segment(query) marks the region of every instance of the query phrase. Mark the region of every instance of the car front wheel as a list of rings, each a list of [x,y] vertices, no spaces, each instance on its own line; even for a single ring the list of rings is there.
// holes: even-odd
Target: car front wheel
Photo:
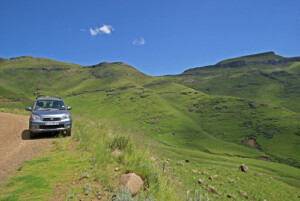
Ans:
[[[37,135],[33,132],[29,131],[29,135],[30,139],[32,139]]]
[[[67,136],[71,136],[71,130],[68,130],[66,133]]]

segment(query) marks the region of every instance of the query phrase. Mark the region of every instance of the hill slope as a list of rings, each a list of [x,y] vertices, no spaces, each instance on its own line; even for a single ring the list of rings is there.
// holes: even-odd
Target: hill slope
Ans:
[[[214,66],[189,70],[178,76],[170,76],[154,77],[148,76],[128,65],[120,62],[108,63],[102,63],[92,66],[84,66],[59,62],[47,59],[24,57],[0,61],[0,108],[21,108],[30,104],[36,96],[45,96],[64,97],[65,101],[73,106],[73,113],[96,118],[105,118],[115,121],[122,126],[129,128],[142,135],[158,141],[166,154],[182,158],[189,157],[199,161],[212,163],[220,165],[225,163],[229,166],[235,166],[239,163],[245,162],[257,169],[275,173],[284,181],[291,184],[300,186],[299,169],[295,168],[289,171],[284,171],[282,167],[293,168],[271,162],[280,162],[300,168],[300,130],[300,115],[281,106],[285,105],[297,112],[298,105],[292,105],[300,100],[298,91],[291,92],[299,86],[297,79],[299,72],[298,58],[287,59],[270,53],[243,57],[222,62]],[[276,86],[283,80],[285,88],[282,93]],[[267,62],[272,61],[280,62],[276,64],[281,70],[274,70],[274,65]],[[265,96],[257,97],[259,89]],[[283,70],[289,74],[281,73]]]
[[[179,83],[197,90],[203,91],[205,93],[215,95],[225,95],[246,98],[270,104],[277,106],[281,106],[296,112],[300,112],[300,106],[297,101],[300,100],[300,92],[299,88],[300,84],[300,57],[287,58],[276,55],[274,52],[268,52],[259,54],[240,57],[223,61],[211,66],[207,66],[190,69],[177,76],[172,76],[173,80]]]

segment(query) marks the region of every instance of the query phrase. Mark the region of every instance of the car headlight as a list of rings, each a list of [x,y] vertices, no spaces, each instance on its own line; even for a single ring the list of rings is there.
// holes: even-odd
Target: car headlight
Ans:
[[[33,120],[41,120],[41,117],[37,115],[33,114],[31,115],[33,116],[31,116]]]
[[[69,114],[66,114],[62,116],[62,120],[69,119]]]

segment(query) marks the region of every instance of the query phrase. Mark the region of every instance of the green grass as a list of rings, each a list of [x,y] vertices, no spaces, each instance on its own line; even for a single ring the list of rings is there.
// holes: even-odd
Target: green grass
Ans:
[[[54,199],[61,200],[71,195],[77,199],[93,199],[98,197],[98,192],[102,192],[102,199],[111,199],[115,192],[118,186],[118,181],[122,174],[129,172],[134,172],[142,177],[145,183],[144,188],[139,193],[145,197],[154,196],[159,200],[178,200],[173,185],[166,185],[172,183],[171,178],[164,174],[159,169],[150,159],[152,155],[151,149],[129,138],[130,134],[125,132],[114,126],[114,124],[105,120],[99,120],[92,122],[84,118],[75,116],[74,120],[73,139],[69,138],[59,138],[53,140],[53,146],[45,154],[30,161],[25,161],[18,171],[11,176],[9,182],[0,186],[0,200],[43,200]],[[111,154],[113,150],[110,145],[117,141],[124,141],[125,138],[126,143],[123,143],[122,151],[122,155],[113,158]],[[87,185],[91,186],[90,192],[86,192]],[[143,146],[143,152],[139,151]],[[113,170],[118,167],[119,171]]]
[[[129,172],[133,172],[140,176],[144,181],[145,191],[140,192],[146,196],[153,195],[159,200],[178,200],[174,194],[175,190],[171,185],[167,185],[167,183],[172,182],[170,178],[164,175],[150,159],[153,154],[150,147],[146,145],[146,143],[142,141],[141,137],[126,130],[112,122],[98,119],[88,123],[84,118],[78,118],[76,122],[74,139],[79,141],[79,147],[83,150],[90,152],[101,171],[99,171],[97,176],[104,187],[114,191],[117,187],[117,183],[120,175]],[[111,154],[116,147],[122,151],[122,155],[116,157],[112,157]],[[116,166],[121,170],[117,172],[113,171]]]
[[[183,163],[182,161],[183,166],[179,165],[176,165],[177,161],[172,161],[168,163],[166,169],[176,175],[180,175],[179,182],[182,182],[182,186],[194,186],[197,190],[197,188],[201,188],[202,190],[207,192],[206,188],[210,185],[215,187],[215,192],[209,192],[208,196],[214,199],[212,200],[226,200],[229,192],[236,200],[247,200],[240,192],[241,190],[246,192],[249,196],[249,200],[297,200],[298,189],[285,185],[268,175],[252,170],[246,173],[240,171],[237,166],[234,168],[206,163]],[[218,175],[218,179],[210,180],[208,177],[214,175]],[[198,184],[197,179],[203,179],[205,184]],[[202,172],[207,172],[207,175],[203,175]],[[229,180],[234,180],[234,183],[230,183]],[[197,172],[193,174],[192,170],[196,170]]]
[[[66,147],[72,142],[68,139],[54,139],[52,149],[48,151],[41,156],[29,161],[25,161],[19,169],[10,178],[9,182],[0,186],[0,201],[13,200],[43,200],[48,197],[56,197],[58,188],[73,182],[74,177],[74,173],[81,171],[89,165],[87,153],[79,152],[75,152]]]

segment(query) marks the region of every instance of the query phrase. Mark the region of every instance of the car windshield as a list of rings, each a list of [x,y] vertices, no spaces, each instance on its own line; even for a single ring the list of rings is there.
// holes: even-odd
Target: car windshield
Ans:
[[[66,110],[66,108],[63,101],[59,100],[40,100],[36,101],[33,107],[33,110],[37,111],[48,110]]]

